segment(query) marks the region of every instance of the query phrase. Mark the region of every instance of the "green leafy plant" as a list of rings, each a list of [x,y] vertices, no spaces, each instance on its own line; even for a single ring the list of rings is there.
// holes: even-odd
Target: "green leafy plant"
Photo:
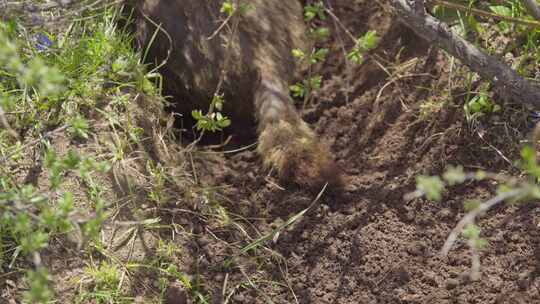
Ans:
[[[118,100],[106,114],[113,127],[121,126],[113,116],[121,111],[125,111],[129,101],[120,101],[126,90],[138,90],[148,92],[158,92],[149,81],[155,76],[145,71],[145,67],[140,62],[140,55],[133,51],[130,38],[117,28],[116,9],[111,8],[89,18],[92,22],[74,21],[63,33],[49,33],[40,29],[40,38],[46,40],[47,46],[38,45],[29,37],[35,32],[14,21],[0,24],[0,168],[0,247],[2,251],[0,258],[1,267],[18,268],[17,272],[25,275],[28,288],[24,295],[25,301],[29,303],[48,303],[56,298],[51,287],[51,277],[40,257],[44,249],[50,247],[50,242],[73,235],[81,249],[87,249],[89,244],[100,244],[103,223],[109,216],[103,196],[104,190],[101,178],[109,172],[113,158],[108,155],[96,155],[72,145],[66,150],[58,149],[55,143],[59,137],[83,144],[94,136],[95,126],[93,120],[99,116],[100,101]],[[134,141],[141,137],[141,129],[134,126],[122,125],[126,137]],[[24,180],[21,176],[30,163],[38,168],[36,181]],[[88,215],[81,218],[81,200],[85,201]],[[81,191],[76,193],[69,185],[75,181],[81,185]]]
[[[192,113],[193,118],[195,118],[197,122],[196,126],[198,131],[208,131],[212,132],[221,131],[225,128],[231,124],[231,120],[219,112],[222,111],[224,100],[222,95],[215,95],[211,102],[210,109],[216,109],[210,111],[206,114],[203,114],[201,110],[193,110]]]
[[[468,120],[489,114],[494,113],[501,111],[501,107],[495,103],[489,96],[486,91],[481,91],[480,93],[474,96],[467,101],[464,106],[465,113]]]
[[[313,4],[309,4],[304,7],[304,21],[309,22],[316,18],[319,18],[320,20],[324,20],[326,19],[326,15],[324,9],[324,5],[322,1],[318,1]]]
[[[443,199],[445,190],[448,187],[469,182],[477,182],[489,179],[496,181],[499,185],[497,195],[482,203],[476,200],[468,200],[463,202],[466,213],[458,223],[448,237],[441,251],[443,255],[448,254],[460,234],[466,239],[472,254],[472,266],[470,275],[473,280],[480,279],[480,260],[478,251],[486,247],[488,241],[481,237],[481,229],[476,223],[477,218],[498,204],[505,202],[520,202],[540,199],[540,187],[537,182],[540,178],[540,167],[537,162],[535,150],[530,146],[525,146],[522,151],[521,167],[528,174],[528,178],[524,180],[513,177],[481,170],[474,172],[467,172],[460,166],[448,168],[441,177],[437,176],[421,176],[417,177],[416,191],[407,195],[405,199],[409,200],[424,196],[431,200],[439,201]]]
[[[225,14],[230,17],[236,12],[240,12],[238,13],[243,14],[254,7],[251,4],[247,3],[238,3],[232,0],[227,0],[225,1],[224,1],[220,10],[221,13],[225,13]]]
[[[380,38],[377,35],[376,31],[368,31],[367,33],[357,39],[355,45],[351,51],[347,55],[347,59],[355,63],[360,64],[364,61],[364,54],[369,51],[377,47]]]
[[[322,81],[322,76],[318,75],[317,75],[305,80],[304,79],[301,83],[297,83],[295,84],[290,86],[290,90],[291,90],[293,96],[296,97],[302,98],[307,96],[313,91],[320,89]]]
[[[320,89],[322,82],[322,75],[312,74],[313,66],[324,62],[329,52],[328,48],[318,48],[316,47],[308,52],[304,50],[296,49],[292,49],[292,54],[300,64],[306,61],[309,72],[306,79],[292,85],[289,88],[293,96],[299,98],[304,98],[304,106],[306,105],[312,93]],[[321,1],[308,5],[304,6],[304,18],[306,22],[314,22],[317,17],[320,20],[326,20],[326,14],[323,2]],[[315,41],[324,41],[329,37],[331,33],[329,28],[321,26],[310,27],[309,37]]]
[[[112,303],[132,303],[133,299],[124,295],[122,291],[119,288],[119,284],[121,280],[121,271],[117,265],[104,261],[100,262],[102,263],[96,264],[93,263],[86,268],[83,275],[84,279],[90,286],[87,291],[83,292],[78,300],[79,303],[84,303],[90,301],[101,304]]]

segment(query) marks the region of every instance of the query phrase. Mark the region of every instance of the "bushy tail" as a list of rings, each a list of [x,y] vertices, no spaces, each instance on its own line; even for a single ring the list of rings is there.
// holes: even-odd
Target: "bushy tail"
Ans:
[[[258,90],[255,98],[259,124],[259,139],[258,152],[262,156],[265,167],[275,167],[282,182],[291,182],[301,186],[306,186],[311,188],[323,186],[327,182],[332,188],[341,186],[340,173],[331,155],[327,145],[323,143],[300,117],[293,105],[292,100],[283,93],[283,89],[273,83],[263,82]]]

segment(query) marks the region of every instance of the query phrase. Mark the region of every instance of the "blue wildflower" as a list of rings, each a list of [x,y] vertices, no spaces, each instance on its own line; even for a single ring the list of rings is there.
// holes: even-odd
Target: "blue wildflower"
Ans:
[[[49,38],[48,36],[42,33],[40,33],[36,35],[36,49],[39,51],[46,51],[48,50],[52,47],[53,43]]]

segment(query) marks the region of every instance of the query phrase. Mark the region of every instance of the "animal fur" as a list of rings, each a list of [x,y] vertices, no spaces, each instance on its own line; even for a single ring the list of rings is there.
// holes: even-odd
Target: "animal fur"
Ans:
[[[259,138],[258,150],[266,167],[276,169],[281,180],[307,186],[319,186],[327,182],[333,185],[339,184],[339,175],[327,146],[321,142],[299,115],[288,93],[288,84],[293,80],[297,68],[291,50],[295,48],[308,49],[301,4],[293,0],[254,0],[246,1],[252,8],[239,17],[238,30],[232,34],[232,21],[211,38],[226,17],[219,11],[224,0],[133,0],[136,39],[142,48],[149,47],[147,59],[158,64],[167,59],[161,71],[178,101],[180,111],[187,113],[192,109],[206,109],[218,84],[221,73],[225,70],[223,85],[226,103],[223,112],[232,118],[233,125],[246,127],[254,116],[258,125],[257,129]],[[157,33],[155,41],[151,43],[153,33]]]

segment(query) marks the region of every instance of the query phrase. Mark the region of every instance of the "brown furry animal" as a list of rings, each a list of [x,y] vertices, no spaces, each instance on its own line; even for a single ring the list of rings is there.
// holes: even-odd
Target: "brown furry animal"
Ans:
[[[147,59],[158,63],[167,60],[161,71],[174,95],[180,98],[179,107],[184,113],[194,108],[206,109],[224,71],[223,87],[226,102],[223,112],[232,118],[233,125],[245,127],[254,117],[258,124],[259,143],[258,150],[266,167],[275,167],[281,180],[307,186],[319,186],[327,182],[332,185],[339,184],[339,175],[328,149],[298,114],[288,93],[288,85],[293,79],[296,69],[291,50],[295,48],[307,49],[306,32],[300,3],[294,0],[257,0],[243,1],[251,6],[249,10],[222,26],[226,16],[220,12],[223,0],[133,0],[136,39],[143,49],[149,46]],[[233,30],[236,21],[239,29]],[[152,43],[154,33],[158,34]]]

